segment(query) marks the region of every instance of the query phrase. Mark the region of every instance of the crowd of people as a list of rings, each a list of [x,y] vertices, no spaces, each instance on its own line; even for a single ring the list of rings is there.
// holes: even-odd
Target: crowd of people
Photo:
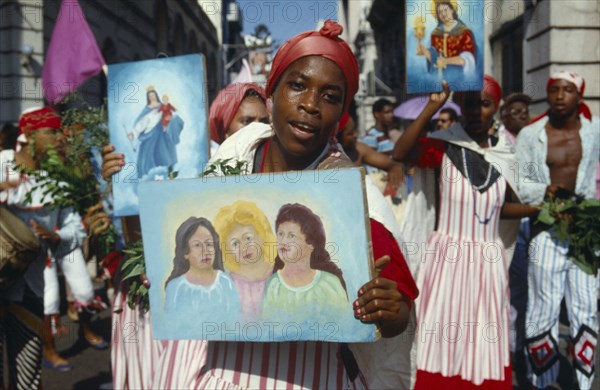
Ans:
[[[329,20],[321,30],[301,33],[282,45],[273,60],[265,88],[252,83],[230,84],[219,93],[210,109],[211,161],[246,161],[248,174],[367,166],[366,191],[375,275],[357,291],[344,291],[352,304],[355,321],[376,325],[383,337],[376,342],[352,344],[312,341],[266,343],[153,339],[150,310],[127,304],[132,279],[121,280],[116,272],[111,353],[113,388],[438,388],[512,388],[515,381],[520,388],[546,388],[558,381],[558,325],[561,302],[564,296],[569,316],[573,368],[579,388],[592,388],[598,329],[598,276],[585,273],[567,257],[569,242],[560,241],[552,230],[539,231],[533,223],[544,200],[579,195],[586,199],[599,198],[600,123],[583,103],[584,80],[575,73],[563,71],[553,74],[546,87],[549,110],[532,122],[529,111],[531,98],[522,92],[503,96],[499,82],[486,74],[481,91],[451,92],[446,82],[442,92],[431,94],[423,111],[400,133],[392,136],[394,104],[382,98],[373,105],[374,126],[359,138],[353,98],[358,89],[359,66],[349,46],[339,38],[343,27]],[[41,387],[41,366],[63,371],[71,368],[52,346],[52,319],[58,315],[56,266],[61,267],[77,303],[83,338],[95,349],[109,346],[88,327],[93,307],[97,307],[81,250],[90,228],[95,234],[107,228],[108,215],[96,208],[86,215],[44,204],[44,192],[33,194],[33,202],[24,202],[33,180],[16,166],[40,169],[39,159],[51,148],[61,151],[64,143],[59,116],[48,107],[23,113],[17,130],[24,136],[17,151],[3,145],[0,201],[29,227],[39,239],[41,248],[23,276],[2,292],[1,339],[8,352],[8,380],[11,388]],[[200,216],[185,221],[178,230],[177,261],[165,286],[168,300],[181,285],[195,277],[190,259],[192,234],[217,243],[219,237],[241,237],[244,227],[263,240],[275,239],[265,216],[251,204],[231,204],[219,211],[214,225]],[[286,265],[266,258],[249,270],[239,258],[229,265],[219,254],[219,265],[203,276],[213,280],[228,268],[227,285],[240,293],[238,302],[224,296],[223,307],[238,305],[250,316],[261,310],[244,304],[252,294],[267,294],[267,281]],[[275,227],[298,223],[304,238],[321,223],[319,217],[288,204],[280,210]],[[124,155],[107,144],[102,150],[102,176],[108,181],[126,165]],[[139,216],[123,218],[128,243],[140,239]],[[401,201],[408,205],[401,215],[392,209],[407,176],[413,182]],[[123,324],[135,323],[137,342],[128,344]],[[460,108],[460,113],[442,107],[451,98]],[[199,308],[191,295],[180,309]],[[317,217],[313,227],[302,228],[302,222]],[[144,276],[135,281],[155,289]],[[376,182],[383,177],[387,184],[379,189]],[[431,118],[439,114],[434,132]]]

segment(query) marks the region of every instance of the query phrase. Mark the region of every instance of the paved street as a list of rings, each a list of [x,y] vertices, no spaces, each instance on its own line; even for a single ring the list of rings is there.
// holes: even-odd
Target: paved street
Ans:
[[[92,349],[79,335],[79,326],[70,319],[66,314],[61,317],[62,324],[68,329],[68,334],[64,335],[57,339],[57,348],[60,354],[74,366],[70,372],[58,372],[43,368],[43,383],[44,389],[56,390],[71,389],[87,389],[112,388],[110,365],[110,348],[100,351]],[[93,329],[106,340],[110,340],[111,313],[109,309],[101,313],[92,324]],[[97,294],[104,296],[104,292],[101,285],[95,285]],[[62,313],[66,313],[66,302],[61,302]]]
[[[67,358],[74,367],[70,372],[62,373],[44,369],[43,376],[44,388],[52,390],[57,389],[111,389],[110,350],[97,351],[89,347],[86,342],[81,340],[78,336],[78,325],[70,320],[68,316],[62,315],[63,324],[69,329],[69,334],[58,339],[57,346],[63,357]],[[561,324],[560,331],[561,367],[561,374],[558,382],[564,390],[573,388],[573,370],[565,357],[568,338],[568,327]],[[93,324],[94,329],[106,339],[110,340],[110,309],[98,315],[100,316]],[[597,374],[593,389],[600,389],[600,381]],[[596,367],[600,367],[600,354],[596,354]],[[102,294],[104,292],[99,288],[98,293]]]

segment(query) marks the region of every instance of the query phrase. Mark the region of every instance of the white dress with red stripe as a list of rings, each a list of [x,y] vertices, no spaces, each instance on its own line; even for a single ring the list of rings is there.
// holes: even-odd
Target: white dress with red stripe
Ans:
[[[311,389],[339,388],[348,389],[365,388],[364,378],[361,373],[353,382],[347,375],[339,355],[339,343],[316,342],[254,343],[210,342],[207,365],[208,371],[200,380],[196,388],[201,389]]]
[[[505,368],[509,366],[509,307],[508,268],[503,244],[498,232],[499,219],[507,184],[502,175],[484,193],[478,192],[444,153],[441,166],[439,219],[437,230],[431,233],[422,253],[418,284],[421,294],[417,304],[418,333],[417,338],[417,369],[447,377],[458,377],[479,386],[485,380],[503,381],[505,377]]]
[[[201,340],[154,340],[152,332],[150,313],[141,311],[137,305],[133,310],[127,306],[127,286],[123,286],[123,290],[119,291],[115,297],[113,307],[115,313],[113,317],[111,358],[113,377],[113,389],[163,389],[168,388],[189,389],[196,387],[201,368],[205,365],[208,342]]]
[[[209,342],[202,340],[153,340],[150,313],[128,308],[124,291],[116,294],[114,306],[116,314],[113,318],[112,352],[113,384],[114,389],[142,388],[163,389],[167,388],[204,389],[263,389],[286,388],[292,389],[343,388],[366,388],[365,380],[361,374],[352,382],[347,375],[339,355],[340,344],[321,342],[257,343],[227,342]]]

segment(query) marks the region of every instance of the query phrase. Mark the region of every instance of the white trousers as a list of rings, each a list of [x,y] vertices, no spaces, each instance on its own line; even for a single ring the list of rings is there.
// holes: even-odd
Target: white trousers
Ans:
[[[59,286],[57,270],[57,265],[60,266],[67,282],[73,293],[76,302],[86,305],[93,299],[94,293],[92,282],[80,247],[76,249],[67,255],[52,262],[50,267],[45,267],[44,272],[44,315],[58,314],[60,303]]]
[[[568,244],[559,241],[551,233],[544,231],[532,239],[529,247],[528,298],[525,327],[526,341],[526,350],[529,380],[538,388],[544,388],[556,382],[559,370],[558,350],[559,318],[561,299],[565,297],[570,325],[570,336],[573,343],[574,367],[580,389],[590,389],[594,379],[594,363],[598,329],[598,277],[585,273],[567,258]]]

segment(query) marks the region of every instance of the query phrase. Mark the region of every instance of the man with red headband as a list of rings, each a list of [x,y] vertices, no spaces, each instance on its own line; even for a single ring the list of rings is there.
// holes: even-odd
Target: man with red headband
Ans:
[[[13,150],[4,150],[0,152],[1,169],[0,174],[0,201],[29,226],[39,238],[42,246],[39,256],[29,266],[23,277],[10,288],[2,293],[2,303],[8,312],[2,319],[0,339],[7,343],[10,388],[19,388],[26,386],[33,388],[41,387],[42,347],[43,343],[42,326],[44,319],[44,272],[48,249],[52,250],[53,256],[65,256],[74,249],[85,236],[76,234],[80,225],[79,216],[73,213],[64,213],[60,209],[50,210],[43,207],[44,195],[42,191],[33,192],[31,204],[25,204],[25,197],[34,185],[33,180],[21,174],[17,167],[21,166],[34,170],[39,168],[39,160],[35,156],[44,155],[51,146],[60,151],[63,144],[63,139],[60,117],[47,107],[24,112],[19,121],[19,132],[24,145],[17,153]],[[63,226],[64,230],[54,231],[54,226]]]
[[[561,301],[564,295],[569,310],[570,334],[573,343],[574,365],[579,388],[591,388],[594,378],[594,364],[598,327],[597,304],[597,277],[586,273],[567,258],[569,243],[559,241],[551,230],[541,232],[533,237],[529,249],[530,259],[528,273],[528,301],[526,317],[526,350],[529,378],[533,385],[539,388],[550,386],[556,381],[559,369],[558,348],[559,315]],[[587,108],[582,101],[585,83],[582,77],[572,72],[561,71],[553,74],[547,84],[548,111],[535,122],[521,130],[517,138],[516,147],[520,173],[519,190],[524,202],[538,206],[545,198],[570,197],[574,194],[594,200],[596,165],[600,156],[600,125],[597,117],[591,118]]]
[[[9,332],[21,332],[28,335],[27,340],[12,339],[7,340],[9,351],[17,351],[17,359],[30,362],[17,368],[17,377],[9,380],[37,380],[41,365],[42,349],[41,345],[43,341],[43,365],[62,372],[70,369],[71,365],[58,355],[54,344],[53,323],[57,324],[60,302],[56,264],[60,263],[77,302],[84,306],[93,300],[93,286],[80,248],[86,236],[80,216],[70,208],[50,208],[43,206],[51,200],[39,186],[36,178],[25,175],[20,168],[39,170],[42,159],[53,149],[62,155],[65,145],[61,119],[50,107],[30,109],[23,113],[18,124],[22,146],[19,151],[3,150],[0,154],[2,168],[0,175],[1,191],[0,200],[36,234],[42,244],[40,255],[29,267],[23,277],[8,291],[4,292],[4,299],[17,302],[27,302],[28,317],[36,320],[36,327],[28,327],[21,317],[22,312],[15,311]],[[107,347],[107,343],[89,329],[89,316],[82,315],[81,322],[84,335],[93,346]],[[34,348],[27,347],[30,338]],[[30,202],[26,201],[28,195],[32,196]]]

